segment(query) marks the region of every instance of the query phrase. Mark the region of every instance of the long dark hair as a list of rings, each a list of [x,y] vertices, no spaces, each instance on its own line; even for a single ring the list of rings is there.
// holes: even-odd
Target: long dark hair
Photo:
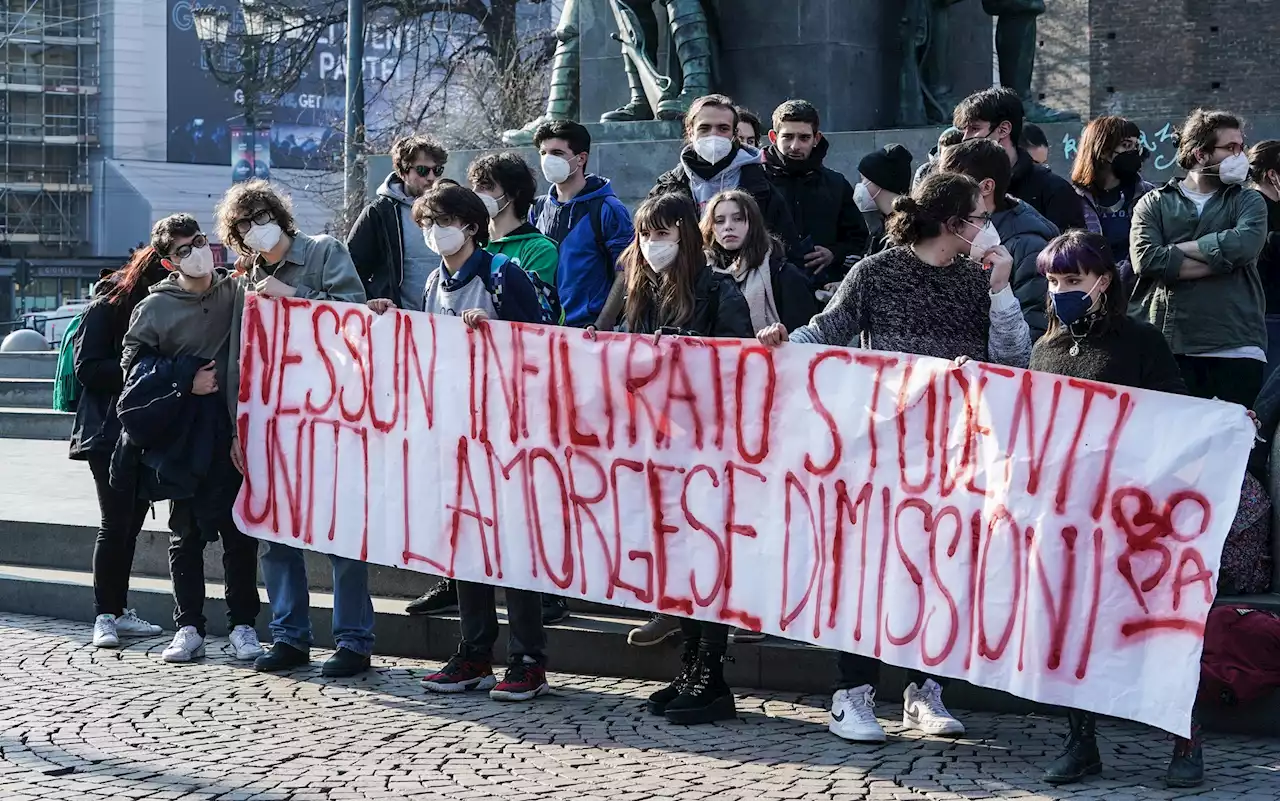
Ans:
[[[1110,247],[1105,238],[1098,234],[1082,230],[1071,230],[1048,242],[1037,258],[1036,265],[1041,275],[1059,274],[1109,276],[1110,281],[1103,295],[1099,317],[1096,322],[1097,330],[1102,333],[1110,330],[1127,316],[1127,304],[1117,266]],[[1059,336],[1067,329],[1052,311],[1051,301],[1046,297],[1046,307],[1050,310],[1046,337]]]
[[[736,261],[744,270],[762,265],[770,251],[781,252],[782,245],[769,233],[762,213],[757,202],[751,194],[740,188],[719,193],[708,202],[704,212],[701,224],[703,243],[711,263],[721,270],[728,270]],[[718,242],[715,235],[715,215],[717,207],[724,202],[732,202],[738,205],[746,219],[748,230],[742,246],[736,251],[731,252],[724,249]]]
[[[626,293],[623,315],[630,331],[640,330],[651,315],[657,316],[660,325],[684,327],[693,319],[696,298],[694,289],[698,271],[706,268],[696,206],[691,198],[681,193],[671,192],[648,199],[641,204],[634,217],[635,238],[619,258],[626,271]],[[641,233],[676,227],[679,232],[679,249],[675,261],[660,276],[647,262],[640,247]]]

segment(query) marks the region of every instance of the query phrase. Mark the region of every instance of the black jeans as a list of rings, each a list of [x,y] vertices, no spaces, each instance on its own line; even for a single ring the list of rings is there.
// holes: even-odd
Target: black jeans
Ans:
[[[1207,399],[1216,398],[1252,409],[1262,388],[1266,366],[1264,362],[1248,358],[1225,358],[1178,355],[1176,359],[1183,379],[1190,395]]]
[[[875,658],[843,652],[837,652],[837,660],[838,678],[835,689],[840,690],[852,689],[866,685],[877,688],[880,676],[881,662]],[[909,670],[909,681],[921,686],[927,680],[931,679],[944,688],[947,684],[947,679],[931,675],[918,670]]]
[[[457,581],[461,640],[458,653],[467,659],[490,662],[499,633],[494,586],[475,582]],[[509,630],[507,654],[508,664],[514,664],[527,656],[545,665],[546,634],[542,621],[542,596],[538,592],[506,588],[504,592],[507,606]]]
[[[178,628],[191,625],[204,637],[206,620],[203,611],[205,599],[204,553],[206,534],[196,520],[191,500],[172,501],[169,525],[171,530],[169,550],[169,561],[175,603],[174,622]],[[259,610],[257,575],[258,540],[245,535],[235,526],[229,505],[214,527],[222,539],[225,594],[230,628],[240,625],[254,626]]]
[[[678,620],[686,642],[698,642],[709,646],[713,650],[718,650],[722,652],[726,650],[730,629],[728,625],[700,621],[683,617]]]
[[[95,542],[92,561],[95,608],[95,616],[106,614],[120,616],[126,607],[131,572],[137,538],[144,521],[149,504],[137,498],[134,492],[114,490],[110,485],[109,478],[111,453],[94,453],[89,456],[88,462],[95,484],[101,519]]]

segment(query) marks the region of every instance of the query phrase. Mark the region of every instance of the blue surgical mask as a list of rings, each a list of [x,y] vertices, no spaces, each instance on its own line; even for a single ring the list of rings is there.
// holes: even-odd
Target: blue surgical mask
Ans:
[[[1101,281],[1100,277],[1089,291],[1074,290],[1059,292],[1051,292],[1050,296],[1053,312],[1064,325],[1069,326],[1085,317],[1094,304],[1092,293]]]

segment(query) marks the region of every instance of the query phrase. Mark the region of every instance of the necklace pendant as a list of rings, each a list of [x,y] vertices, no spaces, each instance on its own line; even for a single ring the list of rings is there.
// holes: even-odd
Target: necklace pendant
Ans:
[[[1079,347],[1078,343],[1074,343],[1069,350],[1069,354],[1074,357],[1079,355]]]

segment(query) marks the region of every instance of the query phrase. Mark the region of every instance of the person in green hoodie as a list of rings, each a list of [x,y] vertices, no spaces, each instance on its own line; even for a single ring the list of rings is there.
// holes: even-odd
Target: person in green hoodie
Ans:
[[[294,298],[364,304],[367,300],[364,284],[344,243],[328,235],[309,236],[298,230],[288,199],[263,180],[234,184],[216,208],[218,232],[224,243],[241,255],[243,289],[270,298]],[[307,665],[312,638],[307,573],[302,551],[278,542],[269,542],[261,558],[262,572],[272,610],[272,648],[253,663],[256,671],[271,672]],[[334,585],[332,631],[337,650],[322,666],[322,676],[347,678],[368,670],[374,641],[374,612],[368,588],[368,565],[361,561],[330,555]],[[237,311],[231,330],[230,387],[237,387],[241,316]],[[238,439],[232,446],[232,457],[243,473],[244,455]],[[235,414],[235,395],[228,396]]]
[[[490,242],[485,248],[489,253],[505,255],[525,270],[533,273],[549,286],[556,286],[557,268],[559,256],[557,243],[527,222],[528,215],[537,193],[536,179],[532,170],[522,157],[510,151],[486,154],[475,159],[468,167],[467,176],[472,189],[484,202],[490,218]]]

